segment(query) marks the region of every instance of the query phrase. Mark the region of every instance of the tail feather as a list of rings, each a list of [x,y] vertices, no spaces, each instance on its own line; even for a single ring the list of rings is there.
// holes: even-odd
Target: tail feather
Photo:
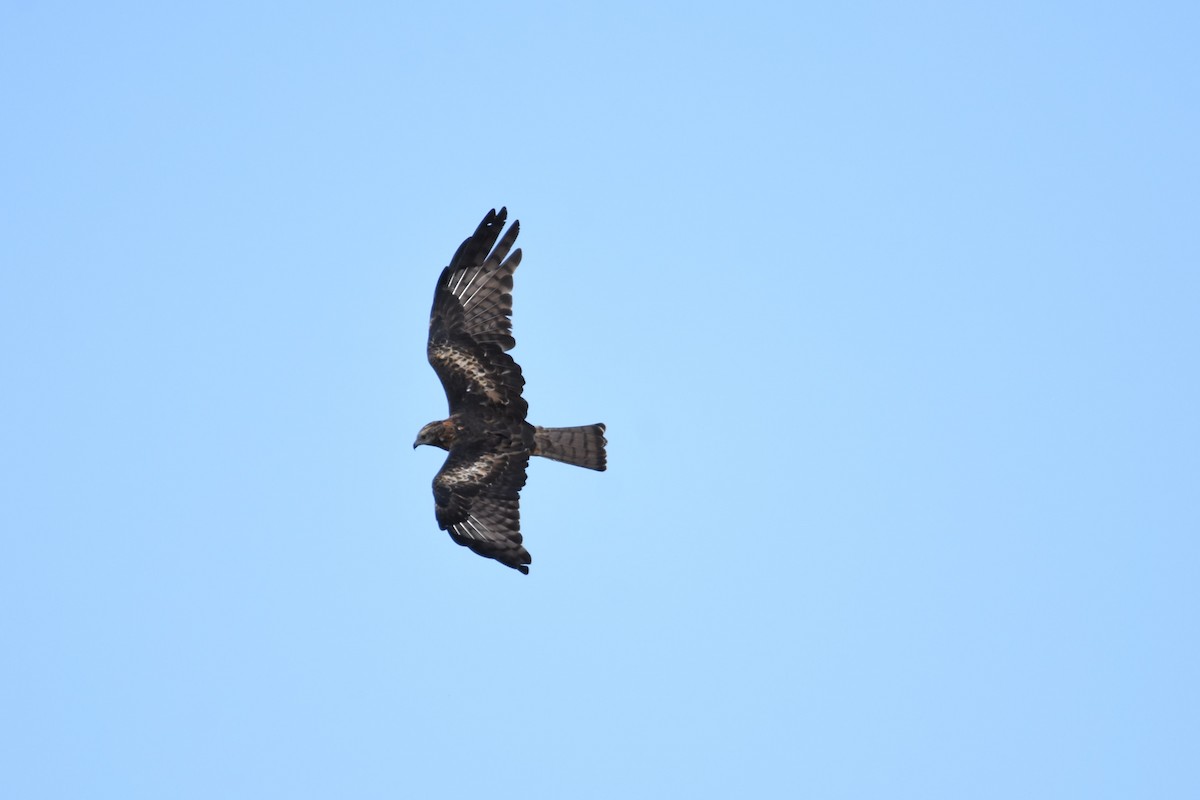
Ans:
[[[553,428],[535,427],[534,454],[562,462],[599,471],[606,470],[606,440],[604,436],[605,424],[597,424],[584,426]]]

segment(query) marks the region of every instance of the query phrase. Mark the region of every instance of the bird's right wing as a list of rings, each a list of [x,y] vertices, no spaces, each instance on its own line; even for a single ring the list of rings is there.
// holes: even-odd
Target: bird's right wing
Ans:
[[[455,542],[482,556],[490,557],[527,575],[531,557],[523,545],[523,538],[520,532],[519,493],[525,482],[529,453],[514,449],[507,451],[494,451],[475,448],[466,451],[455,448],[432,483],[439,528],[447,531]]]

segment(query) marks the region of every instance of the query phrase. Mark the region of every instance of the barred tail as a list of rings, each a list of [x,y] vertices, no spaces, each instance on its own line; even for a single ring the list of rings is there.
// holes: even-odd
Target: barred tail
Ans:
[[[596,424],[576,427],[548,428],[535,427],[534,454],[547,458],[603,472],[606,468],[606,440],[604,436],[605,424]]]

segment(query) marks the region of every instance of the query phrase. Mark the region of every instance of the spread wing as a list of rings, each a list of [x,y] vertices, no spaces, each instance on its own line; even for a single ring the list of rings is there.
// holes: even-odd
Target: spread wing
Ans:
[[[519,516],[519,493],[525,482],[530,453],[514,443],[506,450],[488,450],[479,446],[453,449],[433,483],[437,519],[441,529],[446,530],[454,541],[480,555],[495,559],[527,575],[532,558],[522,544]]]
[[[452,414],[480,404],[507,409],[508,413],[524,419],[528,407],[521,396],[524,383],[520,368],[507,353],[515,344],[511,331],[513,273],[521,261],[521,249],[510,252],[519,232],[519,222],[514,222],[500,239],[507,213],[503,207],[498,214],[493,209],[484,218],[473,235],[464,241],[438,279],[431,315],[427,354],[445,389]]]

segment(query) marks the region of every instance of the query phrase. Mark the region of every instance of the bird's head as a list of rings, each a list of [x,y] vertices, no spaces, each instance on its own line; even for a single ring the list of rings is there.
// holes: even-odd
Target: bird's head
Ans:
[[[413,445],[414,449],[421,445],[429,445],[449,450],[448,434],[448,427],[445,421],[435,421],[427,424],[421,428]]]

